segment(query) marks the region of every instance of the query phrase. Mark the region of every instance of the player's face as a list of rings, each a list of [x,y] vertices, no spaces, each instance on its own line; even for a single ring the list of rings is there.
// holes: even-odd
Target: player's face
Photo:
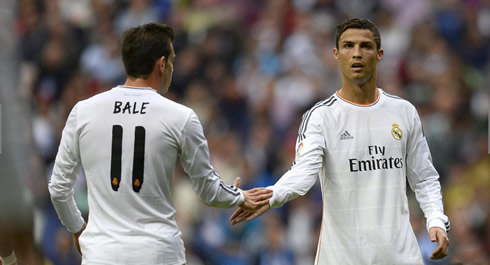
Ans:
[[[173,63],[175,56],[173,45],[171,43],[171,52],[170,56],[166,60],[165,67],[161,81],[160,88],[160,93],[165,94],[170,86],[172,79],[173,69],[174,71]]]
[[[366,29],[348,29],[343,32],[339,40],[339,48],[334,50],[334,55],[339,63],[340,69],[343,76],[346,80],[357,85],[362,85],[370,81],[376,74],[376,68],[377,62],[381,60],[383,55],[383,49],[377,50],[375,39],[371,31]]]

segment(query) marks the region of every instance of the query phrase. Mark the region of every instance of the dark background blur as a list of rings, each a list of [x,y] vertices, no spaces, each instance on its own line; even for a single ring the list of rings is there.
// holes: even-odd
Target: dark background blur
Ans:
[[[327,97],[340,88],[340,73],[333,55],[335,26],[350,17],[367,17],[380,28],[385,55],[378,67],[378,86],[413,103],[418,109],[443,189],[445,211],[452,222],[450,255],[442,261],[433,263],[427,260],[435,246],[429,241],[423,215],[409,190],[412,221],[426,264],[490,264],[490,223],[488,215],[490,196],[490,157],[488,153],[488,129],[490,69],[490,0],[211,0],[3,0],[0,4],[0,91],[1,117],[0,194],[0,226],[13,227],[19,260],[31,264],[80,264],[80,259],[73,246],[71,236],[60,223],[50,202],[47,186],[63,127],[69,112],[76,102],[123,83],[125,76],[120,54],[120,38],[123,31],[138,24],[157,21],[171,25],[176,33],[175,50],[177,55],[173,80],[167,97],[194,109],[202,122],[209,142],[213,164],[226,183],[231,183],[235,176],[242,176],[242,188],[271,185],[287,170],[294,159],[294,146],[301,115],[316,102]],[[233,210],[212,209],[199,202],[186,177],[179,170],[175,177],[174,197],[187,251],[188,265],[266,265],[313,264],[321,219],[321,195],[318,184],[306,195],[249,223],[232,227],[227,221]],[[83,171],[76,186],[76,200],[84,216],[88,214],[87,193]]]

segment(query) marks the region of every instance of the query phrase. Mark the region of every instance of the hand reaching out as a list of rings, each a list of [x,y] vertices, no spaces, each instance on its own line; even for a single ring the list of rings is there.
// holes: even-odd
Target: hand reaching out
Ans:
[[[240,206],[233,214],[230,218],[231,225],[234,225],[244,221],[250,221],[264,213],[270,209],[269,200],[272,196],[272,190],[263,188],[255,188],[247,191],[242,191],[245,197],[244,202]],[[234,182],[233,185],[237,187],[240,185],[240,178],[237,177]]]
[[[250,210],[254,210],[264,205],[269,204],[269,200],[272,196],[272,190],[267,189],[263,188],[252,188],[254,189],[246,190],[242,190],[242,192],[245,198],[243,202],[239,206],[239,207],[250,211]],[[239,187],[240,183],[240,178],[238,177],[234,180],[233,184],[235,187]]]
[[[238,208],[233,214],[230,218],[230,223],[233,225],[240,223],[244,221],[250,221],[266,212],[266,211],[270,209],[270,205],[268,203],[261,206],[254,210],[246,210],[242,208]]]

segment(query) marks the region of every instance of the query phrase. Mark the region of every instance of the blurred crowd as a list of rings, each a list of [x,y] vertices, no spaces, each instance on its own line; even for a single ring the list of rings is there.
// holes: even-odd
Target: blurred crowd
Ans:
[[[47,187],[31,187],[35,203],[35,240],[47,264],[79,264],[80,258],[73,246],[71,236],[59,222],[50,202],[47,186],[63,127],[69,112],[76,102],[123,83],[126,79],[120,53],[121,34],[129,27],[149,22],[159,22],[171,25],[176,33],[173,82],[166,97],[193,108],[202,122],[210,147],[212,163],[226,183],[231,183],[236,175],[242,178],[242,188],[272,185],[289,168],[294,158],[294,146],[302,114],[316,102],[326,98],[341,87],[340,72],[331,51],[335,45],[335,26],[348,17],[370,18],[380,29],[385,56],[378,66],[378,86],[413,103],[419,111],[435,165],[440,175],[446,212],[452,223],[449,256],[438,263],[427,260],[435,246],[428,238],[424,218],[410,190],[411,220],[427,264],[490,264],[490,221],[488,216],[490,197],[490,160],[488,138],[488,117],[490,101],[490,0],[147,0],[18,0],[13,25],[18,39],[19,93],[31,106],[34,148],[45,170],[43,182]],[[306,195],[249,223],[231,226],[227,220],[233,211],[210,208],[199,202],[184,174],[179,169],[175,176],[174,195],[178,222],[183,233],[189,265],[313,265],[317,244],[321,214],[321,192],[318,184]],[[87,192],[82,171],[76,186],[76,201],[84,216],[88,215]]]

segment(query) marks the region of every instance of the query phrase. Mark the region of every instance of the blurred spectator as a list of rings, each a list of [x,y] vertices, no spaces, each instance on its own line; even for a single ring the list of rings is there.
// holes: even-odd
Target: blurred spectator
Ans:
[[[117,17],[115,23],[115,33],[120,36],[123,32],[132,27],[139,25],[157,21],[159,20],[159,14],[157,13],[158,9],[153,8],[153,4],[151,0],[128,0],[128,6],[124,9],[121,12]]]
[[[80,68],[94,78],[93,81],[97,84],[109,84],[109,86],[116,83],[121,83],[124,79],[125,76],[124,69],[122,62],[121,53],[119,45],[119,40],[115,35],[111,34],[112,35],[105,35],[101,36],[100,43],[94,43],[88,46],[81,55],[81,62]]]
[[[257,255],[254,265],[292,265],[296,264],[295,257],[293,251],[288,246],[288,242],[285,237],[285,228],[280,217],[273,212],[271,214],[267,215],[267,217],[263,219],[264,225],[263,224],[264,236],[264,246],[260,250]]]

